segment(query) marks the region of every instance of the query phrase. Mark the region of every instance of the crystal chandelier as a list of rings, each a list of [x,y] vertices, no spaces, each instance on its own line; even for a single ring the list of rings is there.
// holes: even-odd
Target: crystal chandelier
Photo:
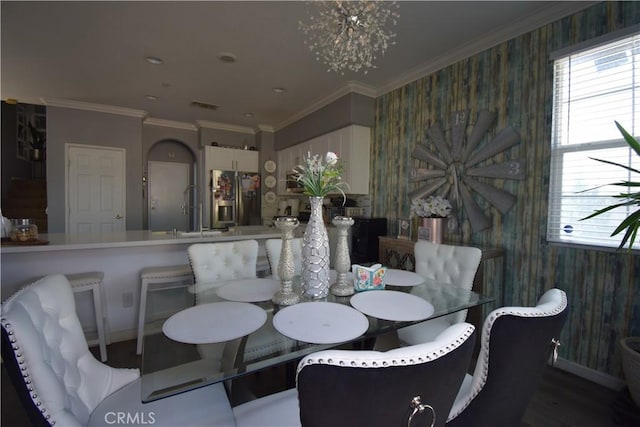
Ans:
[[[305,43],[315,55],[317,60],[325,63],[328,67],[328,71],[334,71],[343,74],[345,69],[357,72],[362,69],[366,75],[369,68],[376,68],[373,63],[376,59],[379,51],[383,55],[388,46],[394,44],[392,40],[397,34],[384,29],[387,21],[391,21],[394,26],[399,15],[394,9],[398,9],[397,2],[369,1],[319,1],[309,2],[320,8],[317,16],[310,15],[310,23],[299,22],[299,27],[306,36]]]

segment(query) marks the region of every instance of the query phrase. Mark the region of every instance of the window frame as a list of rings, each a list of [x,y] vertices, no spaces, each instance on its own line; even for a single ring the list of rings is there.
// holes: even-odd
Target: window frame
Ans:
[[[571,153],[585,153],[595,150],[619,148],[626,148],[629,152],[629,161],[635,167],[634,153],[622,137],[597,141],[590,141],[567,144],[558,141],[559,138],[568,138],[569,134],[559,136],[561,125],[568,128],[580,121],[580,115],[573,119],[570,112],[563,112],[563,108],[571,108],[571,103],[580,103],[580,96],[566,100],[570,105],[562,107],[558,105],[564,95],[557,92],[560,88],[571,94],[571,83],[565,80],[572,75],[570,69],[567,74],[558,69],[556,62],[592,49],[601,48],[631,37],[640,37],[640,25],[635,25],[618,32],[613,33],[570,47],[552,53],[553,67],[553,85],[551,143],[546,236],[547,242],[552,245],[564,246],[603,251],[617,251],[620,241],[624,235],[624,231],[615,236],[617,243],[609,241],[604,244],[597,244],[587,240],[597,238],[596,234],[580,237],[570,237],[570,233],[564,234],[562,222],[563,213],[572,211],[562,209],[563,202],[570,199],[563,192],[563,185],[566,177],[564,156]],[[633,67],[630,89],[632,96],[631,115],[633,129],[626,129],[633,134],[640,126],[640,119],[635,119],[637,106],[634,102],[637,91],[639,92],[640,69]],[[628,191],[634,191],[633,187],[617,187],[616,194]],[[640,241],[636,240],[631,253],[640,253]],[[604,99],[614,92],[608,91],[597,96]],[[631,180],[638,180],[638,176],[627,171],[627,176],[631,175]],[[637,207],[627,207],[626,217],[630,211],[636,211]],[[633,50],[633,58],[637,60],[640,52]],[[607,235],[612,233],[619,224],[619,220]],[[608,201],[603,203],[602,207],[609,205]],[[593,195],[593,197],[608,197],[601,195]],[[628,250],[628,241],[624,248]],[[561,113],[565,117],[558,117]],[[598,220],[594,218],[586,221]]]

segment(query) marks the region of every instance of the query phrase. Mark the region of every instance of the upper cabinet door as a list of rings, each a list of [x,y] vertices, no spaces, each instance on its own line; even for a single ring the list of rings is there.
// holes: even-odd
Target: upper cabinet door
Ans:
[[[207,171],[214,170],[235,170],[235,152],[240,150],[219,147],[205,146],[205,164]]]
[[[284,181],[287,172],[302,162],[309,152],[313,155],[318,155],[324,157],[328,150],[334,152],[342,159],[344,167],[343,181],[350,185],[347,194],[369,194],[371,128],[363,126],[351,125],[282,150],[278,150],[278,192],[281,194],[286,192],[286,187]]]
[[[247,150],[228,148],[205,146],[205,165],[207,173],[211,170],[222,170],[231,171],[233,170],[249,172],[259,172],[259,152]]]
[[[259,163],[259,151],[243,150],[232,150],[235,151],[236,169],[237,171],[250,172],[260,172]]]

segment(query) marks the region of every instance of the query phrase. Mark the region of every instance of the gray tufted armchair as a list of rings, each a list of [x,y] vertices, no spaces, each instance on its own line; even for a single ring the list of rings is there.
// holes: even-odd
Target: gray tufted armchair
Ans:
[[[233,410],[238,426],[255,427],[261,426],[286,427],[303,425],[308,427],[392,426],[406,425],[413,411],[412,400],[419,396],[425,410],[414,415],[412,426],[424,425],[443,426],[470,361],[475,338],[474,326],[466,323],[459,323],[443,331],[433,342],[390,350],[386,352],[350,350],[327,350],[314,353],[303,358],[297,368],[296,388],[271,395],[236,406]]]
[[[556,287],[545,292],[534,307],[501,307],[491,312],[484,321],[481,337],[481,350],[476,363],[473,375],[466,375],[450,412],[447,426],[456,427],[505,427],[520,426],[527,407],[536,389],[541,375],[551,355],[554,363],[557,356],[560,334],[568,315],[568,302],[565,292]]]

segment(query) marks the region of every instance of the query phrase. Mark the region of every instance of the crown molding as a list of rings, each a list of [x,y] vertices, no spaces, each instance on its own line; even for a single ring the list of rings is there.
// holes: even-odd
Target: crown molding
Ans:
[[[258,127],[259,131],[266,132],[271,132],[271,133],[275,132],[275,130],[273,126],[269,125],[258,125]]]
[[[11,105],[20,104],[46,105],[43,98],[38,98],[22,97],[18,98],[9,96],[5,96],[3,93],[2,98],[7,104],[13,104]]]
[[[407,72],[385,85],[378,88],[376,92],[377,97],[404,86],[416,80],[434,73],[444,68],[509,40],[580,11],[598,3],[593,1],[587,2],[564,1],[555,3],[550,6],[546,5],[533,14],[504,26],[497,28],[484,36],[476,39],[445,55],[432,59],[427,63]]]
[[[197,123],[198,127],[212,129],[229,131],[241,133],[245,133],[255,135],[256,131],[252,128],[244,126],[228,124],[203,120],[199,120],[195,122]]]
[[[348,94],[353,93],[359,94],[373,98],[377,96],[377,90],[373,87],[357,81],[350,81],[345,85],[343,86],[336,91],[321,99],[305,109],[300,111],[274,127],[276,131],[279,130],[332,103],[342,97]]]
[[[41,98],[45,106],[57,107],[74,109],[97,112],[119,115],[138,118],[146,118],[147,112],[142,110],[99,104],[63,99],[49,98]]]
[[[149,125],[165,127],[185,130],[196,131],[198,130],[197,126],[192,123],[176,121],[157,118],[148,117],[143,120],[143,125]]]

